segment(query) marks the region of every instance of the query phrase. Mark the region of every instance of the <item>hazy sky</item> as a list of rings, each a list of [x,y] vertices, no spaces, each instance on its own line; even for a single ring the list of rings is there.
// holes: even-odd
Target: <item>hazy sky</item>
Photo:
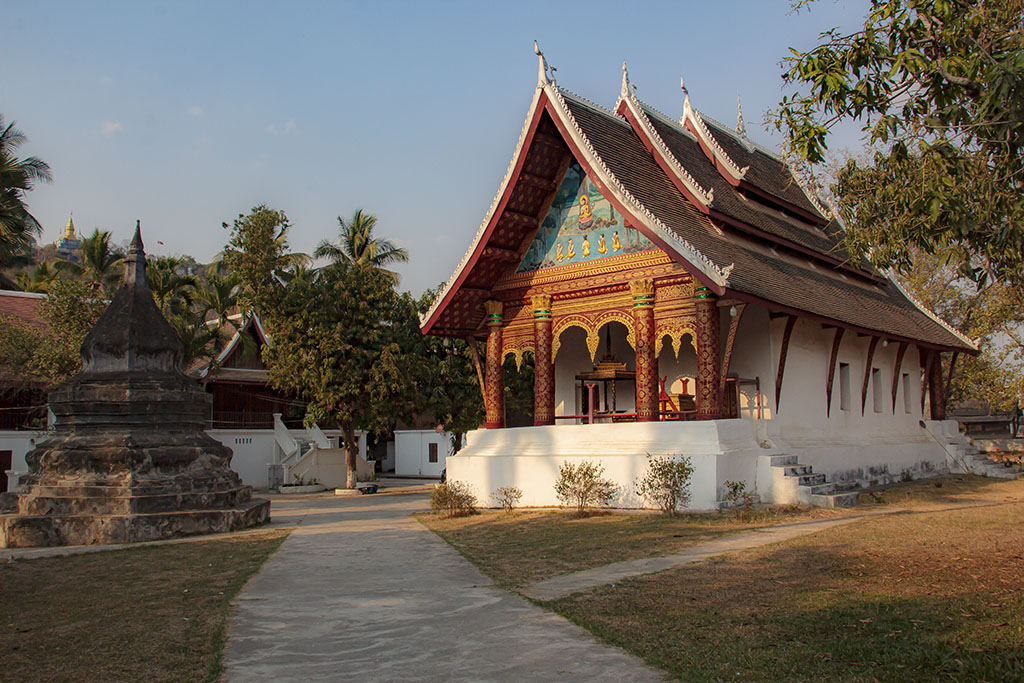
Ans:
[[[403,287],[417,292],[446,280],[468,246],[504,174],[537,82],[533,40],[538,39],[562,86],[609,108],[616,102],[624,58],[641,99],[674,118],[681,112],[680,74],[684,76],[695,108],[733,125],[739,92],[750,137],[773,148],[779,143],[761,125],[764,113],[781,98],[781,61],[791,47],[810,48],[825,28],[858,26],[868,0],[823,1],[798,15],[790,14],[788,0],[637,2],[225,2],[37,2],[9,4],[4,10],[4,65],[0,72],[0,112],[30,137],[21,154],[40,156],[53,167],[55,181],[29,194],[30,209],[45,227],[43,243],[58,238],[72,210],[80,233],[109,228],[118,242],[127,240],[138,217],[150,252],[191,255],[205,262],[223,247],[228,234],[220,225],[261,202],[286,211],[293,224],[292,249],[310,252],[320,239],[336,237],[336,216],[361,208],[380,217],[378,230],[409,250],[412,261],[400,269]]]

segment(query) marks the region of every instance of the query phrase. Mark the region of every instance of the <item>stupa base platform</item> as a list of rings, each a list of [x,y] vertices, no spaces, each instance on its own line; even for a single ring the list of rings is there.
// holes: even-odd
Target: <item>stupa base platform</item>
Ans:
[[[0,514],[0,548],[48,547],[52,546],[138,543],[187,536],[230,532],[257,526],[269,521],[270,500],[250,499],[229,508],[192,509],[142,513],[112,514]]]

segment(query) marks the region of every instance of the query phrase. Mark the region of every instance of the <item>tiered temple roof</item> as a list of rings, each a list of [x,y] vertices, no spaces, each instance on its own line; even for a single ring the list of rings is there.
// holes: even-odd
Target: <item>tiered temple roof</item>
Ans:
[[[852,260],[844,248],[842,228],[828,209],[781,158],[692,108],[687,93],[682,117],[676,122],[636,99],[624,70],[619,100],[610,111],[559,87],[550,79],[542,54],[539,82],[513,158],[501,186],[468,252],[422,322],[425,333],[453,336],[483,335],[483,301],[492,297],[495,286],[518,266],[570,162],[574,159],[627,222],[716,294],[864,333],[936,349],[976,352],[976,344],[913,300],[891,279],[864,262]]]

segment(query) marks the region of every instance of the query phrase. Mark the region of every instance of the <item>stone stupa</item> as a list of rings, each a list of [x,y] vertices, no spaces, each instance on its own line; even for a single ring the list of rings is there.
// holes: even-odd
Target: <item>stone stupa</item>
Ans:
[[[146,261],[138,224],[125,263],[125,279],[108,307],[82,344],[83,371],[53,392],[49,404],[56,418],[55,433],[26,455],[29,472],[21,480],[18,492],[6,501],[14,511],[0,516],[0,547],[127,543],[234,530],[261,524],[269,519],[269,501],[251,498],[251,490],[230,467],[232,451],[204,432],[211,397],[181,372],[182,346],[175,332],[156,305],[146,279]]]

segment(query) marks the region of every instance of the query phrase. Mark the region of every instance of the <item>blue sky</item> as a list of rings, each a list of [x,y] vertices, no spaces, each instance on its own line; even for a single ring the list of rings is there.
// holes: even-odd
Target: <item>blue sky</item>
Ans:
[[[639,2],[277,2],[41,2],[17,3],[4,10],[5,67],[0,72],[0,112],[30,137],[21,153],[40,156],[52,166],[56,181],[29,194],[30,209],[45,227],[44,243],[59,236],[72,210],[80,232],[109,228],[118,242],[128,240],[136,218],[141,219],[149,251],[212,259],[228,238],[221,225],[260,202],[286,211],[293,223],[291,247],[308,253],[320,239],[336,236],[336,217],[360,208],[379,216],[379,231],[409,249],[411,262],[400,268],[403,287],[417,292],[446,280],[468,246],[504,174],[537,81],[533,39],[538,39],[562,86],[610,108],[617,98],[624,58],[641,99],[674,117],[682,110],[679,76],[683,74],[694,106],[725,123],[735,123],[737,93],[741,94],[750,137],[773,148],[779,144],[759,123],[781,96],[781,61],[790,47],[811,48],[820,32],[833,26],[856,28],[867,9],[867,0],[824,1],[793,15],[786,0]]]

